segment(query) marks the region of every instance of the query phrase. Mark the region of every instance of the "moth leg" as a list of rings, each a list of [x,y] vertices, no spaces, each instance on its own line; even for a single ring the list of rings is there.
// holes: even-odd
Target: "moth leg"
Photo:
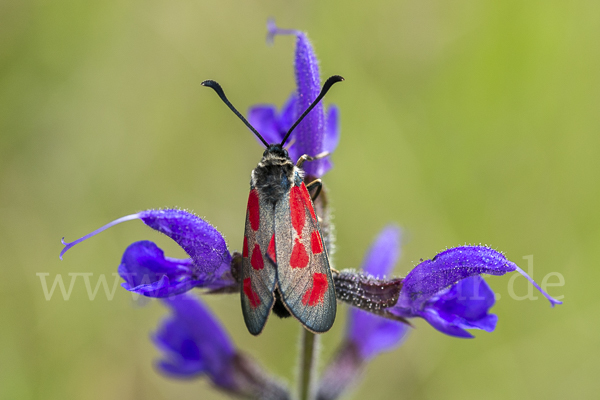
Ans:
[[[322,188],[322,183],[321,179],[316,179],[305,186],[309,191],[314,187],[316,187],[316,191],[314,195],[311,196],[313,202],[315,201],[321,192]]]
[[[328,156],[331,153],[327,152],[322,152],[315,156],[310,156],[306,154],[305,154],[298,159],[296,166],[300,168],[306,160],[307,161],[311,161],[321,159]]]

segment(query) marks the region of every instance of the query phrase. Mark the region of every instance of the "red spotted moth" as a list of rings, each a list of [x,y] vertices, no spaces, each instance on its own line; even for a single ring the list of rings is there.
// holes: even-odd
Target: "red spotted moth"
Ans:
[[[329,261],[313,203],[321,189],[321,180],[316,180],[305,185],[302,164],[307,161],[325,157],[326,153],[318,155],[304,155],[294,164],[284,146],[292,131],[323,97],[333,84],[344,79],[336,75],[326,81],[319,95],[288,131],[281,143],[269,144],[232,105],[217,82],[210,80],[204,81],[202,85],[212,88],[224,102],[266,146],[261,160],[252,172],[244,235],[240,277],[242,310],[247,328],[251,334],[258,335],[263,329],[272,309],[278,315],[283,317],[293,315],[307,329],[316,333],[327,332],[334,323],[336,312],[336,296]],[[309,193],[309,189],[315,189],[314,199]]]

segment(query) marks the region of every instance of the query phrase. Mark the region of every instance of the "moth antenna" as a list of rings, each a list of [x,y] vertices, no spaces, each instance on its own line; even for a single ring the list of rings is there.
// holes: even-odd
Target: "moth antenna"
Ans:
[[[319,102],[325,95],[332,86],[336,83],[344,80],[344,78],[338,75],[333,75],[327,79],[323,86],[321,91],[318,96],[304,112],[289,130],[280,145],[283,146],[289,137],[292,132],[297,126],[305,117]]]
[[[246,120],[242,114],[237,111],[237,110],[231,103],[227,98],[222,88],[216,81],[212,80],[206,80],[201,83],[202,86],[211,87],[218,95],[221,99],[233,112],[261,141],[266,147],[269,147],[269,144],[250,123]]]

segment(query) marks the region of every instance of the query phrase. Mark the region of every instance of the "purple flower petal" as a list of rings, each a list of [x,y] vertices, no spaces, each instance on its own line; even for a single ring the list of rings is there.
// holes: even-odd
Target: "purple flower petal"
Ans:
[[[251,358],[237,351],[226,332],[209,310],[195,297],[188,295],[180,295],[162,301],[174,314],[164,321],[152,338],[155,344],[162,352],[162,359],[157,362],[158,369],[167,375],[177,378],[188,378],[204,375],[209,377],[217,388],[241,398],[290,399],[289,391],[279,381],[268,374]]]
[[[487,247],[479,246],[466,246],[450,249],[438,254],[431,260],[426,260],[415,267],[406,277],[403,282],[403,286],[397,306],[418,310],[433,296],[463,279],[479,274],[503,275],[516,269],[516,265],[506,259],[503,254]]]
[[[363,261],[362,270],[378,278],[382,278],[390,274],[394,266],[397,262],[400,256],[400,248],[401,232],[400,228],[394,225],[389,225],[381,231],[369,249]]]
[[[271,105],[257,105],[251,107],[248,112],[248,121],[261,135],[269,144],[280,143],[286,133],[280,130],[279,124],[279,120],[275,106]],[[255,136],[258,141],[262,144],[262,141]]]
[[[150,241],[138,241],[127,247],[118,270],[119,274],[126,282],[121,285],[126,289],[150,297],[167,297],[188,291],[195,287],[215,289],[235,284],[234,280],[227,274],[217,279],[213,274],[194,274],[193,261],[189,259],[178,259],[165,257],[163,251],[154,243]]]
[[[497,316],[488,312],[495,302],[495,295],[481,276],[473,276],[460,281],[445,293],[440,295],[437,300],[432,299],[421,315],[425,319],[438,330],[449,335],[469,338],[473,336],[464,329],[480,329],[491,332],[496,328]]]
[[[279,115],[278,116],[278,127],[281,133],[281,140],[292,126],[296,121],[300,114],[297,114],[297,105],[298,97],[294,91],[283,106]]]
[[[201,302],[189,295],[180,295],[164,301],[165,305],[172,309],[173,315],[165,321],[153,337],[154,342],[163,352],[163,359],[157,364],[160,369],[171,376],[185,378],[203,373],[207,374],[216,385],[225,388],[234,388],[231,371],[236,352],[232,342],[223,328],[208,310]]]
[[[185,292],[201,282],[192,279],[192,263],[191,259],[184,260],[166,259],[162,250],[151,241],[140,241],[132,244],[126,249],[118,270],[119,274],[126,282],[122,284],[125,289],[151,297],[165,297]]]
[[[323,150],[332,153],[337,147],[339,142],[340,134],[339,112],[339,108],[334,105],[329,105],[327,112],[327,120],[325,133]]]
[[[409,331],[408,325],[395,321],[382,318],[359,309],[353,308],[350,312],[347,330],[347,337],[356,347],[364,360],[369,360],[382,352],[390,350],[400,345]],[[387,226],[378,236],[368,251],[363,264],[363,270],[376,277],[382,277],[390,273],[399,258],[400,252],[400,241],[401,233],[399,228],[395,226]]]
[[[157,365],[160,370],[169,375],[179,378],[184,378],[193,377],[207,372],[207,365],[202,357],[198,346],[191,337],[185,323],[178,319],[174,318],[164,321],[159,331],[154,336],[154,342],[165,354],[165,359],[159,361]]]
[[[166,209],[164,210],[148,210],[120,218],[70,243],[65,242],[63,237],[62,242],[65,246],[60,254],[61,259],[65,252],[75,245],[119,223],[136,219],[140,219],[148,226],[168,236],[181,246],[191,257],[193,261],[195,275],[210,277],[217,279],[230,269],[231,257],[223,237],[212,225],[191,213],[182,210]]]
[[[397,305],[404,308],[418,309],[433,296],[463,279],[476,275],[487,274],[500,276],[508,272],[517,271],[528,277],[524,272],[513,263],[507,260],[503,254],[490,248],[482,246],[463,246],[447,250],[437,255],[431,260],[426,260],[415,267],[406,277],[403,282],[403,287]],[[561,304],[556,300],[552,298],[544,292],[536,285],[538,289],[550,300],[551,304]]]
[[[459,337],[473,337],[464,329],[481,329],[490,332],[495,329],[497,317],[487,312],[495,303],[495,295],[479,274],[502,275],[508,272],[517,271],[521,273],[527,278],[546,296],[553,306],[560,303],[543,291],[519,268],[501,253],[487,247],[479,246],[465,246],[447,250],[439,254],[431,260],[424,261],[415,267],[404,279],[398,302],[386,311],[403,318],[423,317],[435,328],[446,334]]]
[[[165,234],[179,244],[191,257],[194,261],[195,272],[214,275],[216,277],[220,276],[230,267],[231,257],[224,239],[220,232],[207,222],[191,213],[182,210],[170,209],[163,210],[149,210],[138,213],[145,224],[156,230]]]
[[[409,326],[403,323],[387,319],[353,307],[350,312],[347,333],[348,338],[357,348],[361,356],[365,360],[369,360],[383,352],[389,351],[401,345],[410,330]]]

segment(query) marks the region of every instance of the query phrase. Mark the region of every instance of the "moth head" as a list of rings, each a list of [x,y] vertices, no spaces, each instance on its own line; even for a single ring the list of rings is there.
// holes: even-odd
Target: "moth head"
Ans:
[[[281,144],[277,143],[275,144],[270,144],[265,150],[263,154],[263,157],[267,157],[269,154],[277,157],[284,158],[290,158],[288,152]]]

